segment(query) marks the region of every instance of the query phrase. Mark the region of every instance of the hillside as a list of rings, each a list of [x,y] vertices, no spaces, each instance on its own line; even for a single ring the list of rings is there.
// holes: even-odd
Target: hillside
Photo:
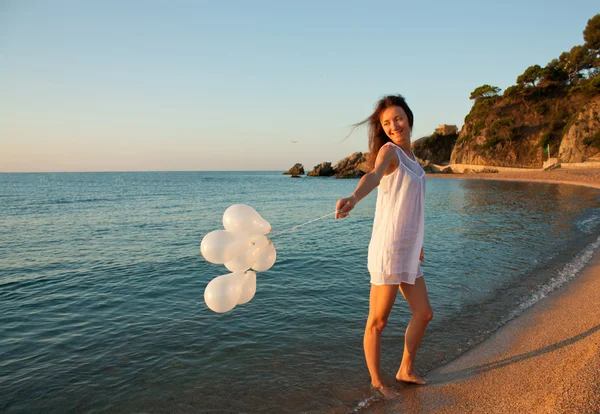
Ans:
[[[518,76],[516,85],[509,87],[500,95],[500,88],[488,85],[479,86],[469,96],[475,103],[466,118],[450,157],[450,163],[540,168],[548,156],[557,157],[559,162],[582,162],[600,155],[600,13],[589,20],[583,33],[585,44],[576,46],[551,61],[544,67],[537,65],[529,66],[522,75]]]
[[[476,101],[466,119],[450,158],[450,163],[540,168],[544,160],[548,158],[547,149],[552,157],[558,156],[560,162],[583,162],[600,153],[600,91],[572,92],[570,88],[553,85],[531,87],[510,95],[490,97]]]

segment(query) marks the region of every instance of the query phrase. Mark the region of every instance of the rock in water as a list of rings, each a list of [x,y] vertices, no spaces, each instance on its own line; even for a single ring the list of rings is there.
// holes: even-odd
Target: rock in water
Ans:
[[[371,171],[370,170],[366,156],[368,155],[361,152],[357,152],[337,162],[333,167],[335,178],[359,178]]]
[[[283,175],[290,175],[295,176],[304,175],[305,173],[304,169],[302,164],[298,163],[296,163],[291,169],[286,172],[283,173]]]
[[[315,168],[306,175],[310,176],[332,176],[334,173],[330,162],[324,162],[314,167]]]

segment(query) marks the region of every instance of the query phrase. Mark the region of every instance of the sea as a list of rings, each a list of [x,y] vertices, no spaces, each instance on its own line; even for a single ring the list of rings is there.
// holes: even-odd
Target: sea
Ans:
[[[359,181],[319,177],[292,178],[279,172],[232,172],[16,173],[0,174],[0,413],[358,413],[379,403],[369,390],[370,382],[363,355],[362,337],[368,312],[369,282],[367,251],[374,216],[375,192],[360,202],[347,219],[334,220],[336,199],[350,195]],[[466,352],[553,291],[575,279],[600,245],[600,191],[570,185],[485,180],[428,178],[425,208],[425,278],[434,314],[417,357],[417,368],[424,374]],[[248,204],[274,228],[270,237],[278,254],[273,268],[257,274],[257,292],[250,302],[225,313],[213,313],[204,303],[204,289],[213,278],[229,273],[224,266],[206,262],[199,250],[200,242],[207,233],[223,228],[222,214],[232,204]],[[411,314],[406,303],[399,294],[382,337],[382,369],[385,378],[393,378],[402,357],[404,333]]]

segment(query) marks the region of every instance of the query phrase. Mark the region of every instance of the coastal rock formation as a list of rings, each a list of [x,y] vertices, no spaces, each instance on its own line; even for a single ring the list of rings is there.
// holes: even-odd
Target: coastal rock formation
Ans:
[[[291,169],[286,172],[283,173],[283,175],[291,175],[293,176],[304,175],[305,173],[304,169],[302,164],[298,163],[296,163]]]
[[[337,162],[333,167],[335,178],[360,178],[371,170],[370,169],[367,160],[367,154],[360,152],[356,152],[351,155]]]
[[[324,162],[314,167],[312,171],[311,171],[306,175],[311,176],[330,176],[334,175],[334,171],[332,167],[330,162]]]
[[[583,162],[600,153],[600,93],[570,91],[568,86],[550,84],[546,86],[529,86],[520,88],[516,91],[509,89],[501,96],[482,98],[475,102],[471,111],[467,116],[450,157],[450,163],[512,167],[541,168],[548,155],[548,147],[551,157],[558,157],[560,162]]]
[[[333,176],[336,178],[359,178],[370,171],[365,154],[361,152],[357,152],[339,161],[334,165],[332,166],[330,162],[324,162],[314,167],[315,168],[306,175],[310,176]]]
[[[558,154],[559,162],[574,163],[584,162],[591,158],[600,155],[600,145],[597,148],[590,144],[594,142],[600,144],[600,96],[596,96],[595,98],[589,101],[587,105],[575,116],[572,123],[565,128],[567,130],[561,142]]]
[[[432,163],[440,165],[449,162],[451,157],[452,151],[459,135],[456,126],[452,125],[443,125],[444,129],[441,125],[431,136],[423,137],[411,144],[413,151],[417,157],[423,160],[427,160]]]

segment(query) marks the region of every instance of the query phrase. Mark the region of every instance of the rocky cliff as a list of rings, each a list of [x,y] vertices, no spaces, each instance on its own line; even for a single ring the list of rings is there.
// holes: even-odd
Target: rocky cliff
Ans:
[[[597,156],[600,152],[600,96],[596,96],[586,104],[572,117],[572,121],[567,126],[559,147],[558,156],[560,162],[573,162],[580,163]]]
[[[594,137],[600,130],[599,108],[600,104],[600,94],[571,93],[566,88],[552,87],[552,89],[523,91],[519,94],[489,97],[476,101],[464,124],[450,158],[450,163],[518,167],[541,168],[544,160],[548,158],[547,149],[553,157],[558,154],[559,162],[582,162],[600,153],[600,145],[595,144]]]

